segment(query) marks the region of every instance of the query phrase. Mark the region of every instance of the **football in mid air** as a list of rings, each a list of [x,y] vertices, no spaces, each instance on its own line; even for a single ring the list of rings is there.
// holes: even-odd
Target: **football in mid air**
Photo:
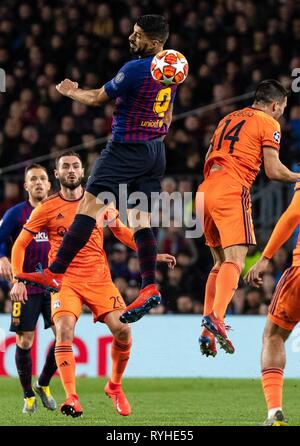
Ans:
[[[151,63],[151,73],[154,80],[166,86],[171,85],[178,85],[182,83],[186,78],[188,74],[188,64],[187,60],[183,54],[175,50],[170,49],[164,50],[155,55]]]

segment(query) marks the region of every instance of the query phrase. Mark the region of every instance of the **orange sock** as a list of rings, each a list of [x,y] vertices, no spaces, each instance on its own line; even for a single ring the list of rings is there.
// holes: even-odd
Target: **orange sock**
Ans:
[[[75,370],[75,360],[72,348],[72,342],[56,342],[55,353],[55,358],[60,376],[67,398],[71,395],[76,395]]]
[[[216,281],[218,273],[220,269],[220,267],[213,267],[209,275],[206,283],[205,294],[204,307],[204,311],[203,316],[206,316],[212,312],[215,297],[216,287]]]
[[[216,291],[215,298],[213,306],[213,310],[219,318],[223,319],[226,312],[228,306],[238,286],[238,283],[241,272],[239,265],[233,262],[223,262],[218,273],[216,281]]]
[[[283,380],[283,369],[279,368],[267,368],[262,370],[262,384],[265,398],[268,410],[275,408],[282,408],[282,402]]]
[[[112,347],[111,346],[112,367],[111,382],[114,384],[121,384],[122,378],[129,359],[131,348],[132,343],[131,339],[128,341],[123,341],[113,338]]]

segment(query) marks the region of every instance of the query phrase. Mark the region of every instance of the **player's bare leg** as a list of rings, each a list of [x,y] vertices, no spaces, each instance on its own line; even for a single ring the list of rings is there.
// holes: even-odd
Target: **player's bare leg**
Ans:
[[[216,290],[214,302],[211,314],[203,318],[203,325],[216,336],[221,347],[228,353],[234,353],[234,348],[227,335],[227,331],[224,322],[224,317],[228,306],[237,288],[241,272],[244,267],[245,258],[248,250],[248,245],[236,245],[230,247],[224,248],[224,255],[225,259],[222,263],[216,279]]]
[[[140,270],[142,281],[141,289],[139,295],[135,301],[126,307],[125,311],[120,318],[121,322],[126,323],[132,323],[137,321],[150,311],[150,309],[161,303],[161,295],[155,283],[156,264],[157,252],[157,245],[156,238],[150,226],[150,220],[151,216],[150,212],[140,211],[135,208],[128,210],[128,219],[129,225],[134,233],[134,237],[137,247]]]
[[[122,313],[122,312],[118,310],[110,313],[105,317],[105,322],[114,337],[113,340],[111,352],[112,362],[112,372],[110,380],[107,383],[104,389],[107,396],[112,399],[116,412],[123,416],[128,416],[131,412],[131,408],[122,388],[122,378],[129,359],[132,341],[131,338],[131,331],[129,326],[121,323],[119,319]]]
[[[72,344],[74,337],[74,331],[77,319],[72,313],[66,312],[60,312],[55,315],[54,320],[56,331],[57,332],[56,339],[55,356],[58,369],[60,376],[66,395],[66,401],[61,405],[60,409],[63,414],[67,416],[77,417],[81,416],[83,412],[79,402],[78,396],[76,390],[75,365],[75,360],[72,349]]]
[[[206,284],[203,316],[205,317],[209,315],[212,311],[215,297],[216,285],[216,279],[222,263],[224,262],[225,258],[223,249],[220,247],[210,247],[211,253],[213,257],[214,261],[214,265],[208,277]],[[203,355],[207,356],[216,356],[217,352],[216,346],[215,337],[207,328],[203,327],[199,339],[200,350]]]
[[[282,410],[283,375],[286,361],[285,348],[285,343],[291,332],[278,326],[271,321],[267,319],[263,337],[263,345],[261,359],[262,383],[265,398],[268,410],[268,415],[264,425],[269,426],[283,426],[287,425],[287,421],[284,416]]]

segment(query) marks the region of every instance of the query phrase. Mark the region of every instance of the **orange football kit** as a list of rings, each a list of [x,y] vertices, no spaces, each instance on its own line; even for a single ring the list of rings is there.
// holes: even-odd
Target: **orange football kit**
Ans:
[[[285,330],[291,331],[300,320],[300,234],[299,234],[296,246],[293,252],[293,259],[292,266],[285,271],[278,283],[269,308],[268,318],[274,323]],[[276,225],[267,245],[262,255],[267,258],[271,259],[280,248],[288,239],[296,228],[300,223],[300,182],[296,182],[295,193],[292,201],[289,207],[281,217]]]
[[[106,315],[112,311],[125,309],[125,304],[117,288],[112,281],[106,256],[103,246],[103,227],[96,226],[88,243],[76,256],[64,276],[61,289],[58,293],[53,293],[51,298],[52,318],[58,317],[60,313],[70,312],[79,318],[84,303],[93,311],[94,321],[104,321]],[[22,271],[26,247],[35,235],[43,228],[47,230],[51,248],[49,255],[49,263],[54,258],[64,235],[73,221],[80,199],[72,201],[65,199],[59,192],[45,200],[35,208],[14,246],[15,255],[12,256],[13,262],[12,266],[14,277]],[[132,236],[132,232],[118,218],[110,228],[118,239],[132,249],[136,251],[136,246]]]
[[[280,126],[278,122],[263,111],[250,107],[245,108],[228,114],[220,121],[211,141],[210,152],[204,166],[204,180],[197,190],[204,193],[204,232],[208,246],[225,248],[234,245],[246,244],[247,245],[256,244],[252,220],[251,207],[250,188],[259,171],[263,156],[263,149],[279,150],[280,144]]]
[[[117,310],[122,310],[126,308],[124,301],[117,288],[112,281],[106,255],[103,248],[103,225],[98,225],[94,229],[89,241],[79,252],[72,262],[63,278],[62,285],[60,291],[51,295],[51,310],[54,321],[62,316],[73,314],[78,320],[84,303],[93,311],[94,321],[105,322],[106,315]],[[12,252],[12,266],[14,277],[22,272],[26,247],[37,233],[43,228],[47,230],[51,248],[49,254],[49,262],[54,258],[64,235],[73,221],[79,203],[83,196],[76,200],[67,200],[59,192],[48,198],[35,208],[15,243]],[[75,360],[72,348],[72,341],[56,342],[55,351],[55,357],[61,379],[66,395],[66,401],[61,406],[61,413],[75,417],[82,415],[82,409],[77,396],[75,376]],[[105,386],[105,393],[111,398],[118,413],[125,416],[130,415],[131,409],[121,387],[122,378],[130,355],[131,345],[131,338],[127,340],[120,340],[114,336],[111,349],[112,365],[111,378]],[[137,249],[130,230],[121,222],[115,210],[109,210],[104,216],[107,220],[113,218],[109,227],[119,240],[134,250]]]

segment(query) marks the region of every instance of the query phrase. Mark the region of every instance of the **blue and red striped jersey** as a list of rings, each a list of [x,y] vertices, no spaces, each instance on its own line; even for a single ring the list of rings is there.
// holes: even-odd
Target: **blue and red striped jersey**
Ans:
[[[14,206],[6,211],[0,223],[0,243],[2,247],[1,252],[2,256],[8,254],[9,250],[21,231],[24,225],[27,221],[31,213],[34,209],[28,201],[25,201]],[[30,272],[34,271],[39,262],[45,269],[48,264],[48,255],[50,248],[47,232],[46,230],[41,230],[34,238],[27,248],[23,268],[23,272]],[[41,293],[41,288],[29,286],[27,288],[28,294],[34,294]],[[4,248],[6,244],[6,249]]]
[[[169,86],[165,86],[153,80],[150,70],[150,67],[153,56],[142,58],[128,62],[121,68],[115,77],[104,85],[105,92],[112,99],[116,99],[116,107],[113,118],[112,127],[112,141],[121,142],[142,142],[160,138],[166,135],[170,126],[172,118],[172,112],[177,86],[173,85]]]

